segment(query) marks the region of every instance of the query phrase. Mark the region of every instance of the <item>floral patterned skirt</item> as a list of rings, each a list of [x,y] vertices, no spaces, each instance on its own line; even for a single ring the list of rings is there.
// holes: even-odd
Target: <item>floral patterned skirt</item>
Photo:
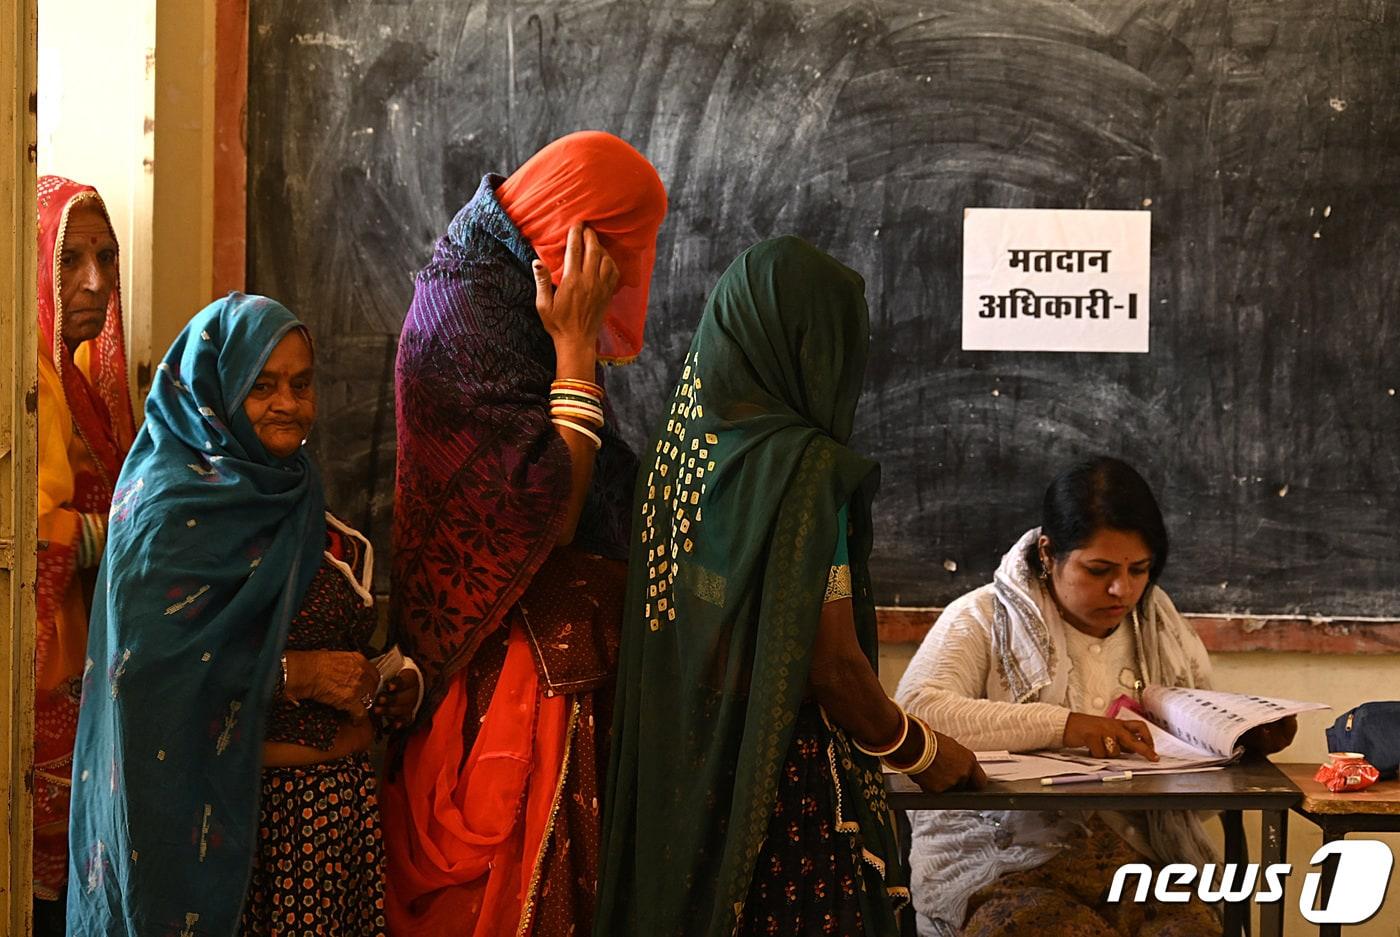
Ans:
[[[1221,921],[1214,910],[1194,896],[1185,904],[1166,904],[1154,900],[1142,904],[1126,901],[1110,904],[1106,900],[1115,871],[1123,864],[1142,862],[1143,858],[1098,817],[1089,819],[1087,832],[1049,862],[1035,869],[1007,874],[973,895],[962,937],[1014,937],[1025,934],[1053,934],[1068,937],[1215,937],[1221,933]]]
[[[263,770],[258,850],[245,903],[241,932],[249,937],[375,937],[385,936],[383,853],[375,773],[367,752],[316,765]]]
[[[883,869],[875,876],[857,824],[843,822],[838,783],[832,762],[833,734],[816,705],[805,705],[799,712],[794,734],[779,780],[777,800],[735,933],[744,937],[814,937],[821,934],[860,937],[897,934],[896,914],[907,898],[906,889],[895,889],[903,897],[896,903],[885,889]],[[871,805],[874,810],[888,812],[881,789],[874,793],[879,802]],[[868,790],[847,791],[847,796],[872,796]],[[847,756],[844,739],[839,739],[838,748]]]

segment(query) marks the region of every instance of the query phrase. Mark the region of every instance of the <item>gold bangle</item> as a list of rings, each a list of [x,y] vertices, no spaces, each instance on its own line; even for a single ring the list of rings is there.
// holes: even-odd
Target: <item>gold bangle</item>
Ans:
[[[912,766],[908,773],[912,775],[920,774],[929,768],[936,759],[938,754],[938,743],[936,735],[927,724],[920,720],[920,724],[926,738],[926,746],[924,755],[916,765]]]
[[[920,756],[914,763],[907,765],[899,765],[886,758],[885,763],[894,770],[910,776],[916,776],[929,768],[937,756],[938,746],[936,737],[931,729],[923,720],[916,716],[911,715],[907,717],[916,723],[923,735],[924,741],[924,749]]]
[[[907,737],[909,725],[909,716],[902,708],[897,706],[901,717],[901,730],[893,744],[878,750],[869,748],[852,738],[852,744],[858,750],[870,756],[878,758],[884,758],[898,750],[904,743]]]

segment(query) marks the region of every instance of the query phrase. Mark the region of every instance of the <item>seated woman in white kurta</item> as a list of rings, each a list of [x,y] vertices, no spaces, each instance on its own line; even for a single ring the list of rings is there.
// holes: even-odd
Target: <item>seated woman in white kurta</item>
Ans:
[[[1209,688],[1211,669],[1206,649],[1157,582],[1165,566],[1169,539],[1152,490],[1135,470],[1117,459],[1097,458],[1080,462],[1053,480],[1044,497],[1042,526],[1028,531],[1003,558],[992,582],[951,602],[924,640],[900,682],[896,698],[905,709],[975,750],[1087,749],[1098,758],[1132,752],[1156,759],[1145,723],[1106,716],[1118,696],[1136,696],[1145,684]],[[1221,932],[1215,912],[1194,898],[1187,905],[1103,901],[1116,868],[1126,862],[1213,862],[1202,824],[1188,812],[1149,812],[1140,814],[946,811],[912,813],[912,888],[920,935],[979,937],[1043,933],[1083,937],[1203,937]],[[1292,717],[1246,736],[1246,747],[1266,754],[1286,746],[1297,728]]]

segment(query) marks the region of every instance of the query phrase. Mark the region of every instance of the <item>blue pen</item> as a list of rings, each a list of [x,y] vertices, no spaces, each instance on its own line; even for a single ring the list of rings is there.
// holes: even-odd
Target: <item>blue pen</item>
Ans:
[[[1041,786],[1051,786],[1064,784],[1090,782],[1106,782],[1132,780],[1133,775],[1131,771],[1126,771],[1120,774],[1072,774],[1041,778]]]

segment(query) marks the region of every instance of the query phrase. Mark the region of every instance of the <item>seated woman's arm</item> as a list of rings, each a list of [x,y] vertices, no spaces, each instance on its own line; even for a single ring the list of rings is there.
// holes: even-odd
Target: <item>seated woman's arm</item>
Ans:
[[[953,734],[975,750],[1027,751],[1037,749],[1084,748],[1097,758],[1134,752],[1157,762],[1147,725],[1137,720],[1122,720],[1073,711],[1063,706],[1037,702],[1017,703],[986,700],[983,696],[992,660],[992,642],[989,628],[966,606],[950,608],[935,624],[906,669],[895,695],[900,704],[932,725]],[[1111,739],[1119,751],[1109,751],[1104,744]]]
[[[1018,703],[989,701],[984,696],[992,654],[990,631],[965,607],[944,612],[924,639],[902,676],[896,694],[896,701],[937,729],[956,737],[974,750],[1022,751],[1062,747],[1070,709],[1045,703]]]
[[[898,738],[902,730],[903,720],[898,708],[887,696],[856,638],[851,598],[825,602],[814,647],[809,679],[810,694],[823,708],[829,718],[844,729],[851,738],[867,748],[883,748]],[[987,781],[973,754],[955,739],[935,733],[939,752],[930,767],[913,779],[924,789],[937,792],[965,783],[979,787]],[[921,733],[910,731],[901,746],[889,758],[899,764],[914,764],[924,752]]]

